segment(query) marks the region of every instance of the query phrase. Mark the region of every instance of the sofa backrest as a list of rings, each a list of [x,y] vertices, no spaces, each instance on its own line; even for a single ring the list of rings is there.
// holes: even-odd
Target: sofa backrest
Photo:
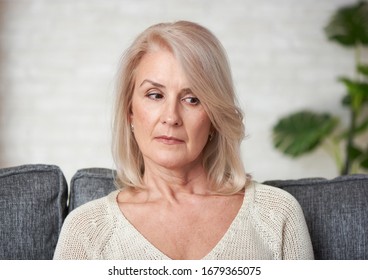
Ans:
[[[58,167],[50,165],[22,165],[24,166],[0,169],[0,259],[22,259],[26,260],[41,259],[52,259],[62,225],[67,212],[67,185],[62,172]]]
[[[107,195],[114,190],[116,190],[114,183],[115,172],[113,170],[104,168],[87,168],[85,169],[78,170],[71,180],[70,187],[69,212],[82,205],[89,201],[100,198]]]
[[[329,180],[321,178],[317,178],[294,180],[287,180],[267,181],[266,184],[281,188],[292,194],[299,202],[303,210],[310,233],[316,259],[328,259],[332,260],[343,259],[368,259],[368,175],[348,175]]]
[[[115,172],[110,169],[96,168],[82,169],[76,172],[71,181],[70,187],[69,210],[67,206],[68,189],[62,171],[57,166],[49,165],[26,165],[17,167],[0,169],[0,259],[52,259],[62,224],[67,213],[87,202],[104,196],[116,189],[114,182]],[[299,202],[303,210],[310,233],[316,259],[368,259],[368,175],[348,175],[329,180],[321,178],[317,178],[294,180],[276,180],[263,182],[266,184],[281,188],[291,193]]]

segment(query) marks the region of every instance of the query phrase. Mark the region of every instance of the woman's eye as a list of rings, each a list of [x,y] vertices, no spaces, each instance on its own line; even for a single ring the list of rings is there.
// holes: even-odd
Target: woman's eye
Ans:
[[[159,100],[163,98],[163,95],[159,93],[153,92],[152,93],[148,93],[146,96],[149,98],[153,100]]]
[[[196,105],[200,103],[200,100],[198,98],[194,97],[187,97],[183,99],[184,101],[192,105]]]

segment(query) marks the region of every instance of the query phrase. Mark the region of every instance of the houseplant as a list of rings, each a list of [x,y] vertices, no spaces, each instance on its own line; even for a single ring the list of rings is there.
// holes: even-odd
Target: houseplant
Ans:
[[[273,143],[275,147],[285,154],[295,158],[310,152],[321,146],[327,149],[334,159],[340,174],[345,174],[368,171],[368,64],[363,64],[362,57],[368,57],[368,2],[364,1],[356,4],[339,8],[331,18],[324,30],[328,39],[343,46],[353,50],[356,68],[355,77],[339,77],[338,80],[345,86],[347,93],[341,103],[349,112],[348,126],[344,127],[339,118],[330,113],[319,113],[308,110],[296,112],[282,118],[273,126]],[[359,142],[359,138],[364,140]]]

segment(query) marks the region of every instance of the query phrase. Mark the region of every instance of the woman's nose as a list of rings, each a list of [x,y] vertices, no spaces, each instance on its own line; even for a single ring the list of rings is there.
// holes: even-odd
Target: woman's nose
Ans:
[[[179,105],[177,101],[175,100],[167,100],[163,106],[161,116],[161,122],[164,124],[175,126],[180,126],[182,123],[181,115],[179,111]]]

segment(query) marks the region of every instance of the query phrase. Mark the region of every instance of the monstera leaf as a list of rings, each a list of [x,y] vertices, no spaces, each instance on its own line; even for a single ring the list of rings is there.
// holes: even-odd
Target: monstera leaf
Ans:
[[[367,45],[368,43],[368,2],[364,1],[359,2],[359,3],[341,8],[333,15],[329,23],[325,28],[325,32],[327,36],[330,40],[336,41],[341,44],[345,46],[354,46],[358,44]]]
[[[302,111],[290,115],[279,120],[279,122],[273,127],[273,145],[284,153],[293,157],[296,157],[311,151],[319,145],[335,128],[338,122],[337,120],[328,114],[318,114],[308,111]]]

